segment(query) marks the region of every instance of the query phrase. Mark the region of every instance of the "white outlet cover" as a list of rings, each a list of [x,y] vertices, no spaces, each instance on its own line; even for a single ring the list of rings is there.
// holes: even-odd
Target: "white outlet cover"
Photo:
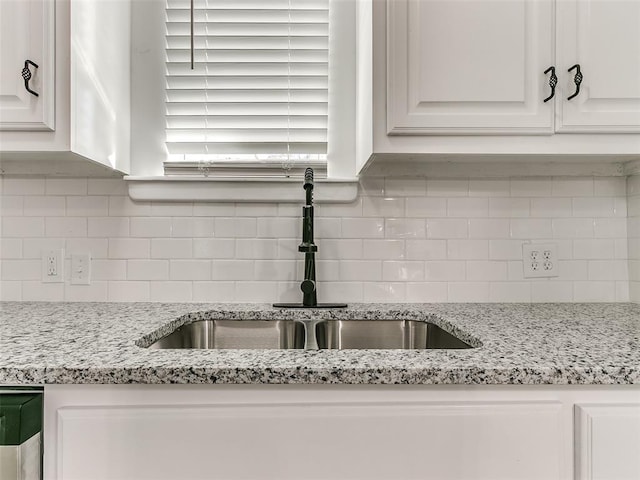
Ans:
[[[558,276],[558,254],[557,256],[558,247],[556,243],[544,244],[534,244],[528,243],[523,245],[523,269],[525,278],[546,278]]]
[[[76,285],[90,285],[91,267],[91,258],[90,254],[72,254],[71,259],[71,284]]]
[[[41,254],[42,276],[42,283],[64,283],[64,249],[56,249],[54,250],[42,250]],[[53,274],[49,273],[51,269],[55,270]]]

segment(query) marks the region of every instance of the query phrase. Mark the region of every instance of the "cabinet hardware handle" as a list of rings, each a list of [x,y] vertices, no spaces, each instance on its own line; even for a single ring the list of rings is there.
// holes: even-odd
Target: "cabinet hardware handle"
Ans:
[[[28,92],[37,97],[39,94],[31,89],[29,87],[29,81],[32,77],[32,73],[29,69],[29,65],[31,65],[38,69],[38,65],[32,61],[27,59],[24,63],[24,67],[21,72],[22,76],[24,80],[25,88]]]
[[[575,69],[576,71],[574,78],[574,82],[576,86],[576,90],[575,93],[568,97],[567,100],[571,100],[572,99],[578,95],[580,91],[580,85],[583,79],[583,74],[581,73],[580,64],[576,64],[567,70],[570,72]]]
[[[550,66],[547,70],[544,71],[544,74],[551,72],[551,74],[549,78],[549,85],[551,88],[551,95],[544,99],[545,103],[554,97],[555,93],[555,88],[558,82],[558,78],[555,73],[555,68],[554,66]]]

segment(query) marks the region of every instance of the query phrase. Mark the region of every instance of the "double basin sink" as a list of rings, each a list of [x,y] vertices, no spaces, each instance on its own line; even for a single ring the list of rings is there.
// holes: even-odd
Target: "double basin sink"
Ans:
[[[426,322],[409,320],[332,320],[310,321],[276,320],[202,320],[180,326],[172,332],[149,346],[153,349],[343,349],[465,349],[471,346],[435,324]]]

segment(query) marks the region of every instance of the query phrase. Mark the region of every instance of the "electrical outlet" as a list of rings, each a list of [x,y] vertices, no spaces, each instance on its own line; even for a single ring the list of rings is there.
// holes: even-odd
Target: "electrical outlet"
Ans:
[[[524,278],[552,277],[558,277],[557,244],[523,244],[523,254]]]
[[[47,283],[62,283],[64,280],[64,249],[58,249],[56,250],[43,250],[41,254],[42,278],[42,282]]]
[[[71,284],[78,285],[90,285],[91,263],[91,258],[90,254],[72,254],[71,259]]]

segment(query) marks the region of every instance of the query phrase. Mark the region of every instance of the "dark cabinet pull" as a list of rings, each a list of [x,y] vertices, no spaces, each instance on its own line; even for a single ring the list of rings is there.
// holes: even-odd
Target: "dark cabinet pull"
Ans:
[[[31,89],[29,87],[29,81],[33,75],[29,69],[29,65],[31,65],[38,69],[38,65],[32,61],[27,59],[24,63],[24,67],[21,73],[24,80],[26,90],[33,95],[37,97],[39,94]]]
[[[580,64],[576,64],[567,70],[570,72],[575,69],[576,71],[574,78],[574,82],[576,86],[576,90],[575,93],[568,97],[567,100],[571,100],[572,99],[578,95],[580,91],[580,85],[583,79],[583,74],[581,73]]]
[[[551,87],[551,91],[550,95],[546,98],[544,100],[545,103],[554,97],[555,93],[555,88],[558,82],[558,79],[555,73],[555,68],[554,66],[550,66],[547,70],[544,71],[544,74],[551,72],[551,74],[549,78],[549,86]]]

